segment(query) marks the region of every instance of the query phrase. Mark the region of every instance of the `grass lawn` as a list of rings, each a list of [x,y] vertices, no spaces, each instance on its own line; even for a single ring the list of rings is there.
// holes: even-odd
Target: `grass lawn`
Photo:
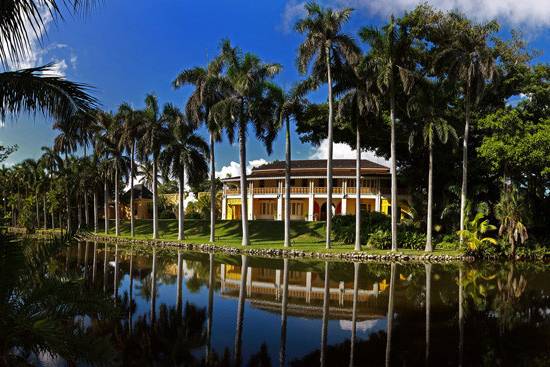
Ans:
[[[333,242],[333,247],[329,250],[325,249],[325,222],[292,221],[291,226],[292,249],[315,252],[349,252],[353,251],[354,246],[341,243]],[[251,244],[248,248],[269,249],[283,249],[284,221],[267,221],[258,220],[249,222],[249,227]],[[223,221],[216,222],[216,245],[222,246],[237,247],[241,246],[241,221]],[[188,219],[184,225],[185,238],[183,242],[200,244],[209,242],[209,221]],[[159,240],[177,241],[178,225],[177,219],[160,219],[159,224]],[[150,240],[152,236],[152,220],[135,220],[135,238]],[[121,221],[120,237],[130,238],[130,221]],[[440,250],[436,249],[433,253],[437,255],[460,255],[458,250]],[[417,255],[425,253],[423,251],[404,249],[399,251],[405,254]],[[389,250],[369,249],[363,249],[370,254],[386,254]],[[110,221],[109,236],[114,236],[114,221]],[[97,235],[105,235],[102,221]]]

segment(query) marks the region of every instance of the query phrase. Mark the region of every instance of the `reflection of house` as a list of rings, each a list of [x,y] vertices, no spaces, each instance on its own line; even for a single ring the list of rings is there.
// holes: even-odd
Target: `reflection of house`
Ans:
[[[326,216],[327,183],[326,178],[326,160],[296,160],[291,162],[291,220],[323,220]],[[248,211],[249,219],[263,219],[282,220],[284,207],[284,189],[285,161],[276,161],[253,169],[248,178]],[[361,160],[361,209],[365,211],[375,211],[389,214],[391,205],[390,198],[390,175],[389,168],[366,160]],[[351,215],[355,213],[356,198],[355,175],[355,160],[333,160],[333,203],[332,212],[336,214]],[[241,202],[239,184],[239,177],[223,179],[224,191],[222,207],[222,219],[239,219],[241,214]],[[398,190],[398,198],[402,214],[408,209],[409,196],[403,190]]]
[[[304,316],[316,316],[322,313],[322,302],[324,295],[324,280],[319,273],[311,272],[289,271],[288,288],[288,310],[289,314]],[[259,268],[249,267],[247,272],[246,287],[246,293],[252,304],[256,307],[276,312],[280,312],[283,283],[283,271],[279,269]],[[330,311],[332,316],[339,315],[345,317],[350,316],[352,312],[353,290],[353,282],[336,281],[330,280],[329,285],[329,291],[331,303]],[[360,304],[358,316],[363,319],[376,317],[384,315],[377,315],[367,306],[377,303],[377,298],[383,291],[385,280],[381,283],[373,283],[369,289],[358,289],[358,300]],[[227,264],[221,264],[221,294],[227,296],[236,296],[241,285],[241,267]]]

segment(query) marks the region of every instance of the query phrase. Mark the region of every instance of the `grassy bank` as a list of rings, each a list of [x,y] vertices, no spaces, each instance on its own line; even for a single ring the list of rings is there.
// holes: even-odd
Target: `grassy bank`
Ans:
[[[296,221],[291,224],[292,249],[313,252],[353,252],[353,246],[335,242],[330,250],[325,250],[325,222],[314,222]],[[282,221],[258,221],[249,221],[249,227],[251,244],[249,248],[254,249],[283,249],[283,236],[284,230]],[[219,221],[216,225],[216,240],[215,244],[219,246],[240,247],[241,243],[241,221]],[[209,242],[209,221],[203,220],[186,220],[184,228],[185,238],[183,242],[197,244],[204,244]],[[169,219],[159,221],[159,239],[167,241],[177,241],[178,224],[177,220]],[[152,220],[135,220],[135,239],[150,240],[152,236]],[[130,221],[121,221],[120,238],[130,238]],[[459,255],[460,251],[452,250],[445,250],[435,249],[434,255]],[[363,248],[365,252],[371,254],[387,254],[388,250],[370,249]],[[423,251],[404,249],[400,253],[414,255],[422,255]],[[108,236],[115,236],[114,221],[111,221]],[[98,235],[105,235],[102,222]]]

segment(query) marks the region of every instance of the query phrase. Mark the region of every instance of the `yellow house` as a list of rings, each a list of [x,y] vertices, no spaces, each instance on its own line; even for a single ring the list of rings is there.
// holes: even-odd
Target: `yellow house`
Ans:
[[[327,195],[326,160],[293,160],[291,164],[291,220],[303,220],[310,221],[325,220],[327,213]],[[248,210],[248,219],[283,220],[284,216],[284,187],[285,161],[275,161],[252,169],[251,174],[247,176],[248,188],[247,192]],[[366,160],[361,160],[361,182],[360,199],[361,211],[366,212],[376,211],[389,214],[391,210],[390,189],[390,173],[388,167]],[[355,182],[355,160],[335,159],[333,164],[332,213],[336,215],[354,215],[357,198]],[[230,220],[241,218],[241,197],[239,176],[223,179],[222,219]],[[409,208],[410,196],[399,187],[398,192],[398,203],[402,217],[409,214]]]
[[[133,192],[133,207],[132,209],[135,219],[152,219],[152,192],[143,184],[133,185],[133,188],[124,193],[123,201],[129,203],[130,199],[130,190],[134,191]],[[124,205],[124,211],[123,218],[129,219],[131,214],[129,205]]]

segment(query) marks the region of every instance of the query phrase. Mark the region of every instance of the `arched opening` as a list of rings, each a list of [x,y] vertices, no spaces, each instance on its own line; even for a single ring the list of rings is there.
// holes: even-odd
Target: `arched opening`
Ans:
[[[320,220],[326,220],[327,214],[327,204],[326,202],[322,204],[320,212]],[[336,208],[334,204],[331,204],[331,215],[334,216],[336,212]]]

